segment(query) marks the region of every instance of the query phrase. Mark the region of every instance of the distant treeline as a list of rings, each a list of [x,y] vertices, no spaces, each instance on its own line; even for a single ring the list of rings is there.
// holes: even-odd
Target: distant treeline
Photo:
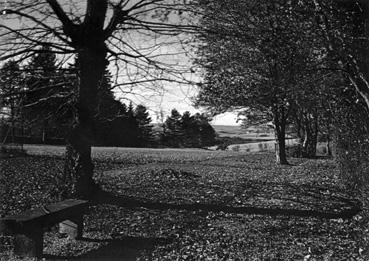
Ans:
[[[76,103],[78,75],[78,58],[66,68],[59,67],[55,54],[51,53],[48,47],[43,47],[37,55],[33,56],[27,64],[21,65],[14,61],[7,61],[0,69],[0,93],[4,94],[2,109],[6,114],[0,115],[0,134],[1,142],[60,144],[65,144],[65,140],[68,136],[73,125],[73,120],[77,110],[81,109]],[[113,86],[112,77],[108,69],[100,83],[97,98],[97,112],[93,119],[94,127],[94,133],[87,138],[96,146],[152,147],[168,146],[173,147],[199,147],[213,145],[215,138],[215,132],[209,123],[210,119],[204,114],[191,115],[188,111],[181,115],[177,110],[173,109],[170,115],[162,125],[160,130],[154,130],[152,122],[146,107],[140,104],[135,107],[130,102],[128,106],[121,100],[116,100],[112,90]]]
[[[197,114],[191,115],[188,111],[181,115],[176,109],[172,109],[170,117],[169,115],[163,125],[163,131],[161,135],[161,144],[170,147],[202,147],[214,145],[215,141],[216,133],[212,126],[210,124],[210,118],[203,114],[195,113]]]
[[[181,114],[175,109],[173,109],[170,116],[168,116],[164,123],[157,126],[153,125],[145,106],[139,105],[134,108],[131,102],[128,107],[124,103],[120,103],[118,112],[115,117],[109,120],[96,121],[94,143],[95,146],[111,146],[134,147],[204,147],[216,144],[216,133],[213,128],[209,123],[210,119],[206,115],[197,113],[192,115],[188,112]],[[40,125],[35,124],[22,127],[17,123],[13,128],[8,118],[1,120],[0,127],[0,140],[6,143],[21,143],[40,144],[65,145],[65,136],[68,132],[69,126],[51,123]]]

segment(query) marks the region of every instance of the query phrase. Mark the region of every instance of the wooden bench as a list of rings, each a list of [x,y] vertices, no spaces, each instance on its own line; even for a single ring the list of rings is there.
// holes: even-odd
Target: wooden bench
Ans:
[[[24,257],[41,257],[43,250],[43,233],[46,228],[49,228],[59,223],[59,232],[68,234],[69,237],[76,239],[82,237],[83,225],[83,214],[88,210],[88,201],[71,199],[52,204],[35,209],[29,210],[17,215],[8,216],[0,219],[0,232],[9,235],[15,235],[14,246],[14,254]]]

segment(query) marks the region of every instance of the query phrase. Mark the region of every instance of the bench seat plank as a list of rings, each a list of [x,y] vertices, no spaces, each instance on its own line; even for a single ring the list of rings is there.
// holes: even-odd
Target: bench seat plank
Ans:
[[[24,231],[36,229],[53,226],[54,225],[72,217],[78,216],[84,213],[87,209],[88,205],[88,201],[82,200],[65,200],[65,201],[48,205],[44,207],[26,211],[20,214],[13,215],[5,217],[0,220],[0,232],[9,231],[13,233],[20,233]]]
[[[14,254],[24,257],[41,257],[43,249],[43,234],[44,228],[50,227],[59,223],[59,231],[68,234],[69,237],[78,239],[82,236],[83,226],[83,215],[87,210],[89,205],[88,201],[71,199],[26,211],[20,214],[8,216],[0,219],[0,233],[15,235],[14,246]]]

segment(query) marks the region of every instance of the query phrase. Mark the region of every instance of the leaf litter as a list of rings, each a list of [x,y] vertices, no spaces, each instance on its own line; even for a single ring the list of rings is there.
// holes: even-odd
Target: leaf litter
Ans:
[[[197,158],[188,151],[185,159],[181,160],[181,155],[171,152],[158,158],[146,157],[146,161],[131,158],[127,161],[111,159],[107,156],[95,159],[95,177],[104,189],[122,198],[132,198],[147,203],[162,204],[168,207],[159,209],[136,206],[125,207],[107,202],[92,206],[90,212],[85,218],[84,240],[75,241],[64,238],[54,229],[45,234],[45,257],[55,260],[68,260],[72,257],[82,260],[119,260],[127,257],[138,260],[362,260],[360,241],[360,228],[357,217],[349,219],[328,219],[312,215],[303,217],[293,215],[294,211],[313,211],[321,213],[339,213],[357,204],[357,200],[348,194],[337,177],[337,169],[331,160],[290,159],[291,166],[275,166],[272,154],[218,154],[214,157],[202,155]],[[60,175],[63,162],[59,157],[36,157],[1,158],[1,217],[50,202],[58,201],[56,176]],[[1,236],[0,260],[17,260],[11,253],[13,239]],[[282,215],[243,213],[242,209],[248,208],[260,210],[281,209]],[[196,206],[189,209],[181,206]]]

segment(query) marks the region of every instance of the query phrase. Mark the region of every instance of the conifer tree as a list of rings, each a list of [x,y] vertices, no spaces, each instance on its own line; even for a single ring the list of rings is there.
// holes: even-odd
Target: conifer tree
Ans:
[[[21,96],[18,94],[21,88],[22,83],[21,74],[20,68],[18,63],[12,60],[7,61],[0,70],[0,94],[7,94],[6,98],[2,99],[0,102],[0,110],[3,108],[7,108],[8,110],[7,116],[9,116],[11,127],[10,125],[11,142],[15,142],[15,126],[20,113],[21,100]]]
[[[199,142],[198,137],[198,126],[197,126],[193,116],[191,116],[190,112],[186,111],[187,112],[184,112],[181,118],[181,126],[183,134],[182,142],[185,147],[198,147]]]
[[[135,109],[134,115],[138,125],[138,131],[139,129],[137,140],[138,138],[138,144],[139,146],[143,146],[150,145],[151,142],[152,144],[153,138],[153,132],[151,122],[152,121],[147,110],[145,106],[142,105],[138,105]]]
[[[58,70],[56,56],[48,46],[43,46],[38,54],[32,56],[30,61],[25,68],[26,74],[24,79],[27,91],[23,103],[24,103],[23,116],[27,123],[28,127],[32,127],[32,131],[33,135],[41,135],[43,144],[45,143],[48,129],[50,126],[50,120],[56,113],[61,104],[65,102],[65,98],[62,94],[63,87],[66,87],[63,84],[61,75]]]
[[[210,118],[203,114],[196,113],[194,117],[197,126],[197,130],[199,135],[199,139],[198,140],[200,141],[198,145],[199,147],[203,147],[213,145],[215,141],[216,133],[214,129],[210,124]]]
[[[210,119],[204,114],[196,113],[195,115],[191,115],[188,111],[184,112],[182,116],[176,109],[173,109],[170,116],[168,117],[163,126],[164,129],[163,134],[163,141],[167,146],[174,147],[201,147],[213,145],[215,141],[215,131],[210,124]]]
[[[181,115],[176,109],[172,109],[170,117],[169,115],[163,125],[163,140],[164,144],[165,144],[172,147],[178,147],[182,146],[182,138],[183,136],[181,122]]]

